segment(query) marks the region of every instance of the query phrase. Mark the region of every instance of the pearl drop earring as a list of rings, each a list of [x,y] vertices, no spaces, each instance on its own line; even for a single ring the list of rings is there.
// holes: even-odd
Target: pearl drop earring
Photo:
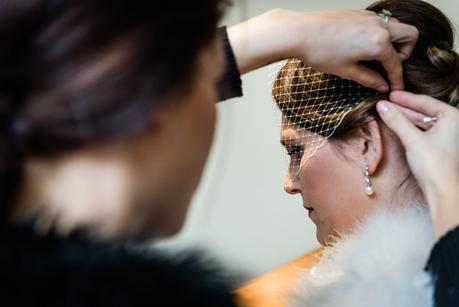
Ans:
[[[368,196],[372,196],[376,193],[375,192],[374,188],[371,182],[371,178],[369,173],[369,169],[368,164],[365,168],[365,170],[364,174],[366,186],[365,191]]]

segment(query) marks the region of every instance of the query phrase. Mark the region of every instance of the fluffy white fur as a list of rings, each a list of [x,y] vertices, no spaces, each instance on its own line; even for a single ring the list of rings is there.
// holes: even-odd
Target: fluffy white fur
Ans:
[[[332,307],[432,307],[433,289],[431,277],[424,269],[434,242],[431,220],[427,209],[413,205],[404,208],[396,212],[378,211],[370,217],[350,235],[341,238],[331,247],[327,247],[320,263],[311,270],[302,274],[298,283],[298,287],[291,299],[291,306]]]

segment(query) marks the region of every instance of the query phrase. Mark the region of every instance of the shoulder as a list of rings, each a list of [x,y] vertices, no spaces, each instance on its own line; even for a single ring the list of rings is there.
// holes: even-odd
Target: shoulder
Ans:
[[[234,300],[230,290],[231,286],[222,270],[206,261],[198,254],[184,254],[179,257],[167,257],[157,252],[136,250],[132,248],[95,244],[79,238],[60,239],[53,236],[39,237],[28,230],[20,229],[1,234],[9,242],[1,247],[0,263],[3,272],[10,282],[7,286],[11,297],[16,297],[24,303],[15,305],[29,305],[39,299],[47,306],[66,306],[65,302],[71,301],[73,306],[85,306],[93,304],[107,306],[140,306],[156,304],[162,306],[183,306],[187,305],[206,306],[234,306]]]

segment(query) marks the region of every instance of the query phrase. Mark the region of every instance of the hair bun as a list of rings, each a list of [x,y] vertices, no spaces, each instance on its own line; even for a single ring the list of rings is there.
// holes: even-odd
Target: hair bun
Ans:
[[[459,107],[459,54],[452,49],[450,45],[446,43],[443,43],[436,46],[429,46],[427,49],[427,56],[429,60],[433,65],[437,71],[446,77],[443,81],[438,80],[445,86],[445,90],[448,91],[448,102],[454,106]]]
[[[451,72],[456,70],[457,66],[457,60],[458,54],[446,43],[436,46],[429,46],[427,49],[427,55],[431,63],[438,69],[445,72]]]

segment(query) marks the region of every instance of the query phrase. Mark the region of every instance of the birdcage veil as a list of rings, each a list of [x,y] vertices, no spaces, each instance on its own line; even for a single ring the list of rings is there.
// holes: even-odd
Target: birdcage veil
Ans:
[[[272,87],[274,99],[282,114],[281,127],[283,131],[291,130],[286,145],[290,158],[290,166],[293,170],[294,175],[297,176],[302,166],[304,166],[335,132],[346,116],[356,106],[369,98],[381,95],[376,91],[362,86],[353,81],[345,79],[318,71],[305,65],[301,60],[291,59],[286,62],[278,72]]]

